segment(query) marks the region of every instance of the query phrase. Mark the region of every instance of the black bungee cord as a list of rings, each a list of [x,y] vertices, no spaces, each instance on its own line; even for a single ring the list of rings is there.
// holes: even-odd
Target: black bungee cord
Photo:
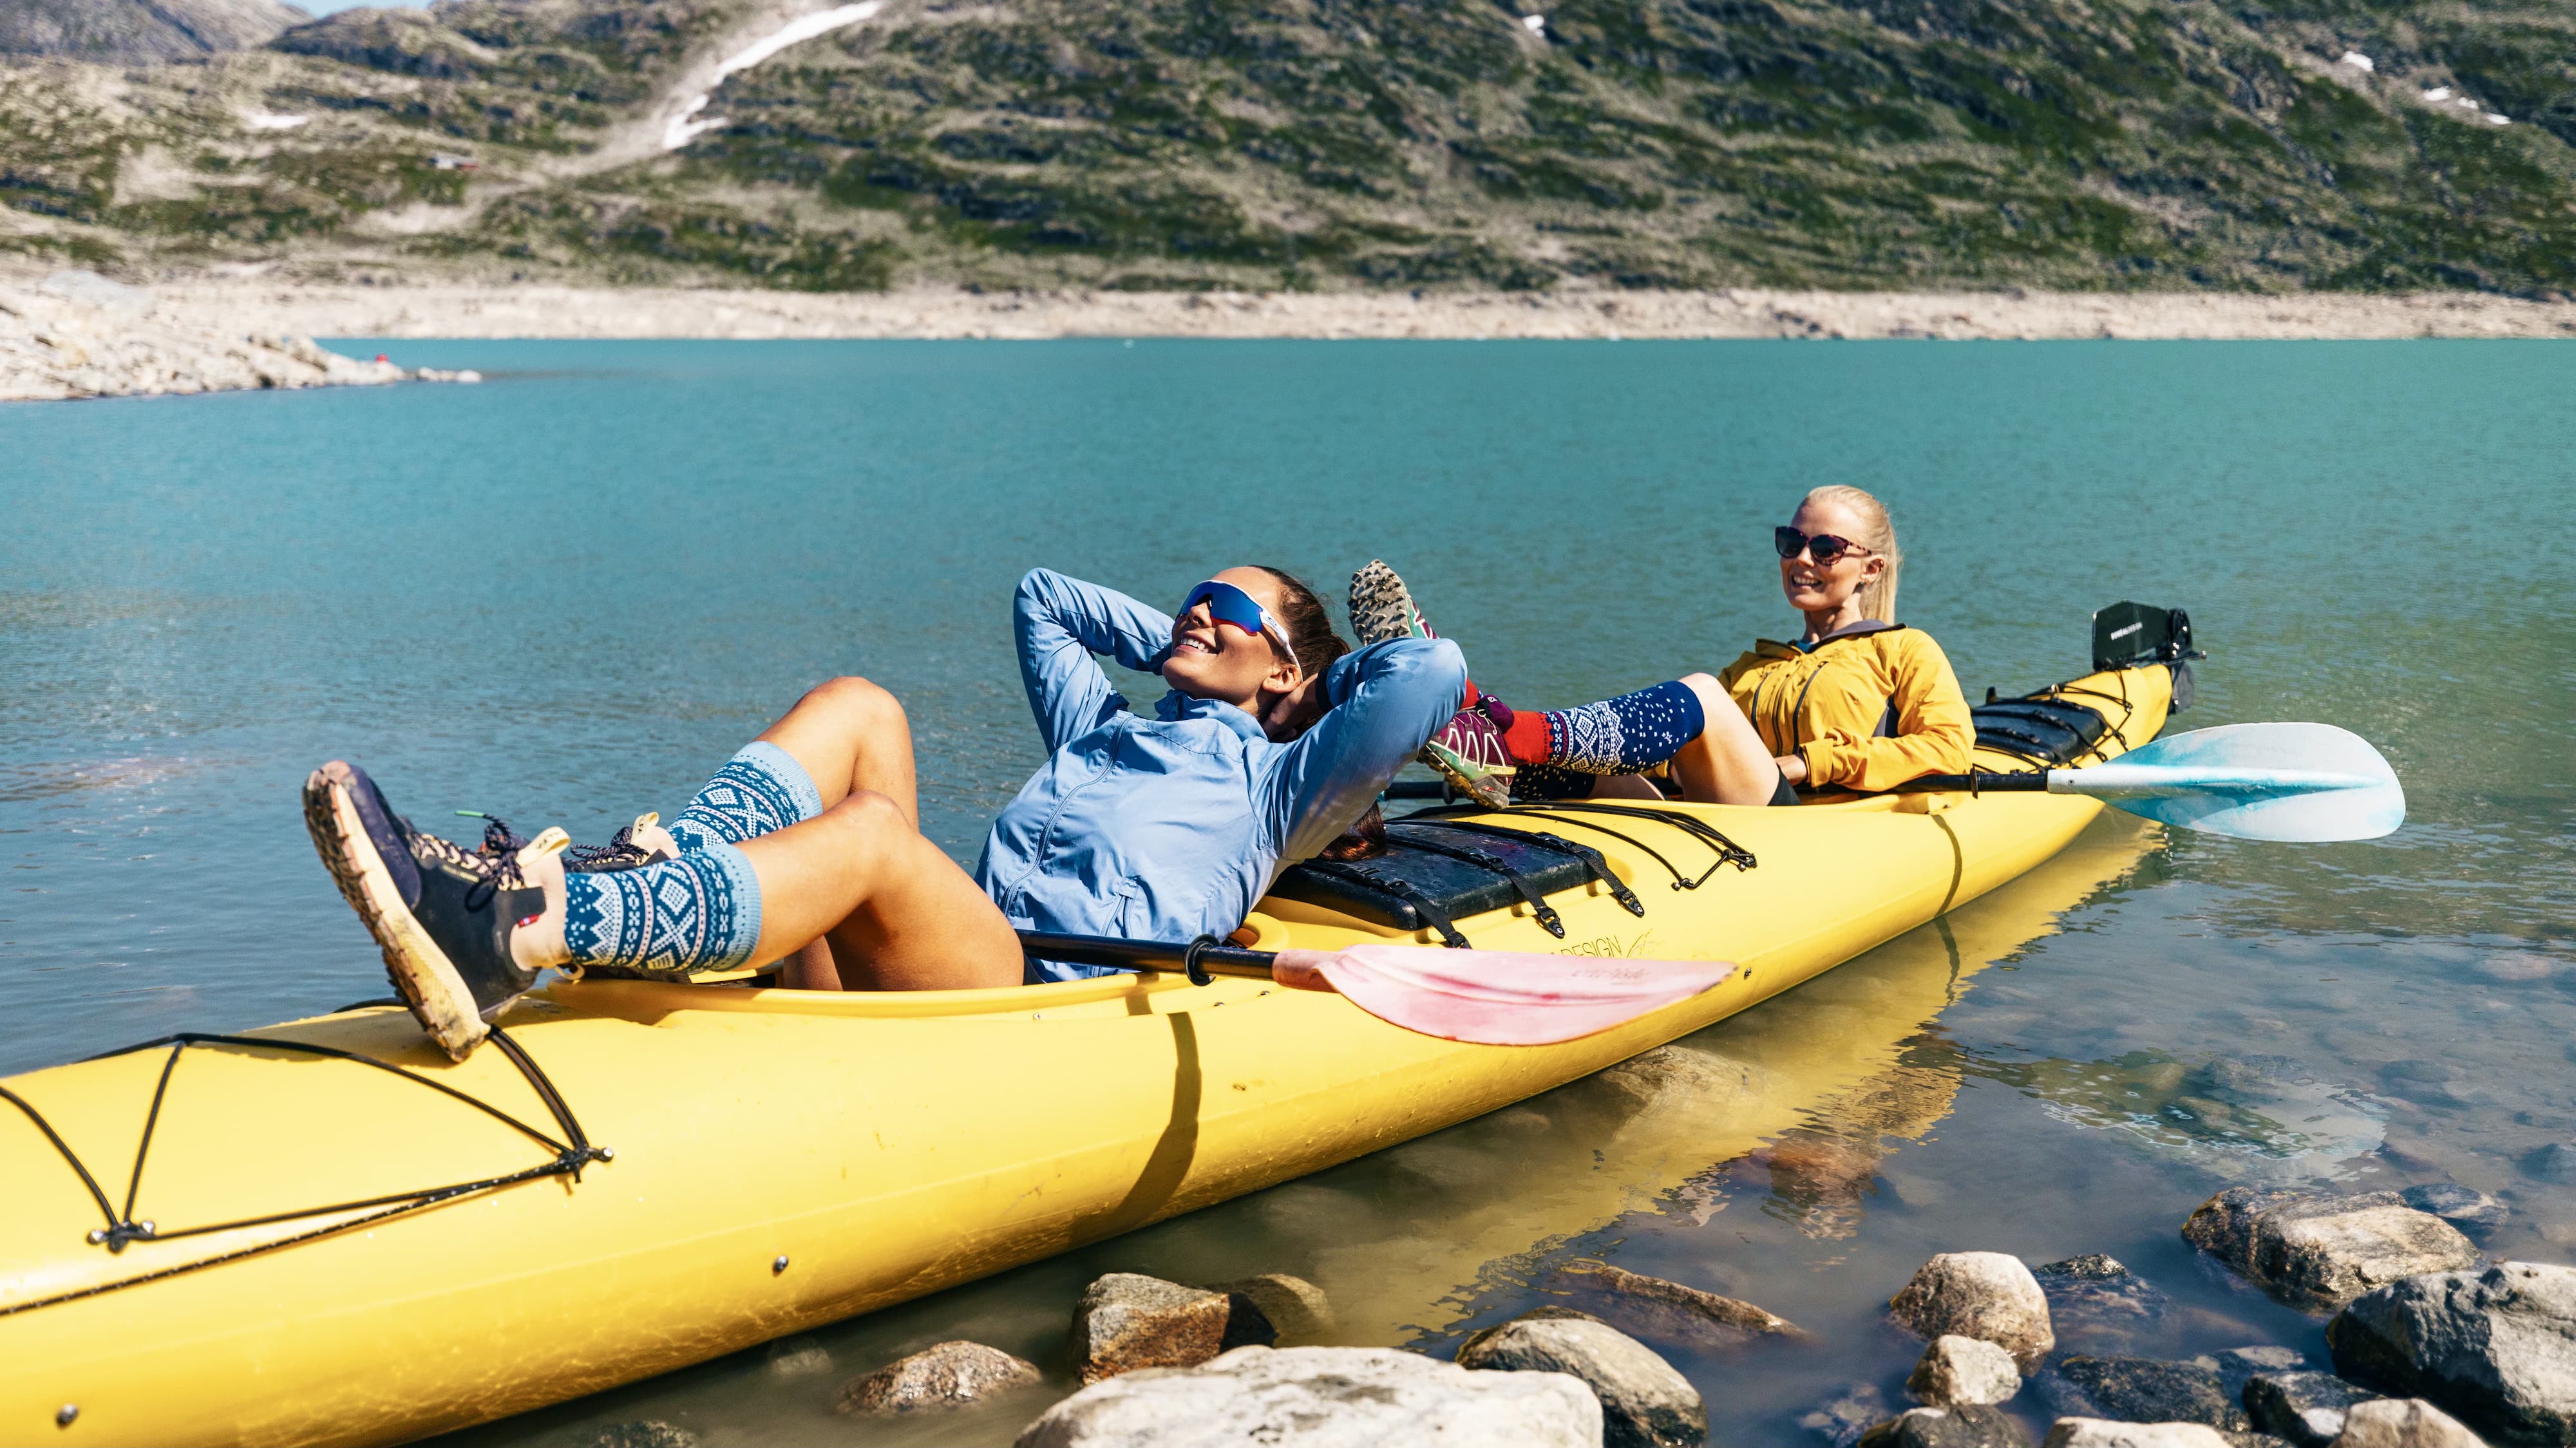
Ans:
[[[569,1177],[577,1185],[586,1166],[615,1159],[613,1149],[592,1144],[557,1087],[530,1054],[502,1028],[495,1025],[487,1038],[517,1069],[564,1135],[562,1140],[477,1097],[403,1067],[336,1047],[294,1040],[183,1032],[85,1058],[95,1061],[168,1046],[140,1139],[123,1212],[115,1208],[91,1171],[34,1104],[2,1085],[0,1095],[34,1124],[79,1179],[106,1221],[88,1232],[85,1240],[117,1254],[136,1241],[165,1241],[353,1212],[365,1214],[273,1240],[19,1303],[0,1304],[3,1317],[142,1284],[345,1232],[461,1198],[547,1177]],[[435,1187],[172,1230],[134,1216],[142,1176],[169,1084],[181,1055],[191,1046],[224,1046],[289,1052],[371,1066],[465,1103],[506,1124],[551,1152],[553,1159],[508,1173]]]

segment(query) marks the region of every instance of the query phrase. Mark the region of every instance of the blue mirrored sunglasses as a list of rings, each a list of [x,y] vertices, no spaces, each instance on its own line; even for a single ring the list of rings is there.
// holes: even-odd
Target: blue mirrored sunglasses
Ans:
[[[1230,625],[1247,635],[1268,637],[1280,655],[1294,667],[1299,667],[1293,646],[1285,627],[1274,614],[1245,591],[1233,585],[1215,580],[1209,580],[1196,585],[1185,599],[1180,611],[1184,616],[1204,602],[1215,623]]]

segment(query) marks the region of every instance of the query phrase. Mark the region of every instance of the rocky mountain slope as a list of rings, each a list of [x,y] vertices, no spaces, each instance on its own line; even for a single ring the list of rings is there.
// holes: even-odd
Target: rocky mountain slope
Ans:
[[[266,49],[184,66],[23,65],[0,74],[0,249],[132,271],[263,265],[310,277],[482,277],[861,290],[908,282],[1145,288],[1966,287],[2576,291],[2576,0],[1527,0],[1140,0],[891,0],[717,82],[721,63],[823,0],[443,0],[428,11],[350,11],[289,31]]]
[[[0,55],[61,56],[90,61],[139,62],[186,60],[265,44],[292,26],[309,22],[312,16],[278,0],[7,0],[0,4]]]

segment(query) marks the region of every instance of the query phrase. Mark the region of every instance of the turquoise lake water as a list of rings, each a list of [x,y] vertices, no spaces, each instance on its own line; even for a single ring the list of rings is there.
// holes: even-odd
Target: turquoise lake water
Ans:
[[[2172,1298],[2161,1321],[2107,1347],[2180,1354],[2267,1340],[2319,1351],[2322,1329],[2200,1264],[2174,1233],[2195,1203],[2230,1182],[2461,1183],[2500,1195],[2513,1214],[2482,1243],[2500,1256],[2576,1261],[2576,1191],[2548,1175],[2576,1114],[2576,348],[2544,343],[1109,343],[344,343],[409,364],[481,367],[487,385],[0,407],[0,1072],[182,1029],[236,1029],[384,993],[373,950],[313,859],[294,801],[303,773],[335,754],[364,762],[418,816],[472,807],[598,839],[641,808],[675,811],[708,770],[815,679],[862,672],[901,694],[916,726],[927,830],[962,860],[1038,758],[1006,636],[1011,582],[1041,563],[1161,600],[1238,561],[1286,565],[1331,594],[1370,556],[1394,562],[1485,684],[1516,704],[1558,705],[1725,663],[1754,636],[1786,631],[1767,535],[1808,485],[1856,481],[1887,498],[1905,535],[1904,618],[1939,635],[1972,695],[2083,673],[2090,610],[2124,597],[2189,608],[2210,653],[2187,726],[2278,718],[2334,721],[2380,743],[2408,786],[2411,823],[2388,841],[2317,848],[2245,844],[2104,821],[2057,865],[1684,1044],[1735,1096],[1601,1079],[1291,1185],[815,1335],[830,1370],[796,1374],[759,1351],[475,1431],[480,1443],[583,1444],[618,1422],[675,1423],[706,1443],[1002,1442],[1065,1384],[1064,1324],[1084,1281],[1108,1269],[1212,1280],[1274,1270],[1309,1275],[1335,1297],[1345,1339],[1450,1351],[1465,1332],[1572,1291],[1593,1259],[1752,1299],[1814,1331],[1815,1345],[1663,1346],[1705,1392],[1723,1445],[1824,1444],[1800,1417],[1858,1386],[1898,1406],[1915,1345],[1882,1324],[1883,1302],[1931,1252],[2112,1253]],[[1046,1392],[931,1425],[836,1418],[833,1388],[905,1351],[960,1336],[1020,1351],[1058,1375]]]

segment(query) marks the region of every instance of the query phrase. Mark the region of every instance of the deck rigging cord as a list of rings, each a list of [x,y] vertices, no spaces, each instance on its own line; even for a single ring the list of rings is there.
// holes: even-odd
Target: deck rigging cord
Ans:
[[[55,1148],[100,1210],[107,1225],[90,1230],[86,1239],[116,1255],[137,1241],[165,1241],[351,1212],[365,1213],[278,1239],[18,1303],[0,1304],[0,1318],[170,1277],[373,1224],[450,1201],[546,1177],[569,1176],[577,1184],[586,1165],[614,1160],[613,1149],[592,1144],[566,1101],[538,1063],[497,1024],[487,1038],[512,1063],[553,1118],[563,1140],[475,1096],[405,1068],[340,1048],[293,1040],[185,1032],[106,1052],[87,1060],[100,1060],[168,1046],[138,1146],[122,1212],[113,1205],[92,1171],[32,1102],[0,1085],[0,1099],[18,1108]],[[134,1216],[144,1170],[168,1088],[182,1054],[191,1046],[225,1046],[290,1052],[370,1066],[461,1101],[511,1127],[555,1154],[550,1161],[495,1176],[344,1202],[171,1230]]]
[[[1754,855],[1713,826],[1686,813],[1588,800],[1550,800],[1511,804],[1499,810],[1472,804],[1424,810],[1403,818],[1451,826],[1453,816],[1498,816],[1546,819],[1611,836],[1639,849],[1665,868],[1672,877],[1672,890],[1697,890],[1723,866],[1731,865],[1740,871],[1752,870],[1759,863]],[[1588,814],[1627,818],[1662,824],[1678,829],[1711,849],[1716,857],[1708,868],[1696,876],[1689,875],[1660,852],[1631,835],[1579,816]]]

